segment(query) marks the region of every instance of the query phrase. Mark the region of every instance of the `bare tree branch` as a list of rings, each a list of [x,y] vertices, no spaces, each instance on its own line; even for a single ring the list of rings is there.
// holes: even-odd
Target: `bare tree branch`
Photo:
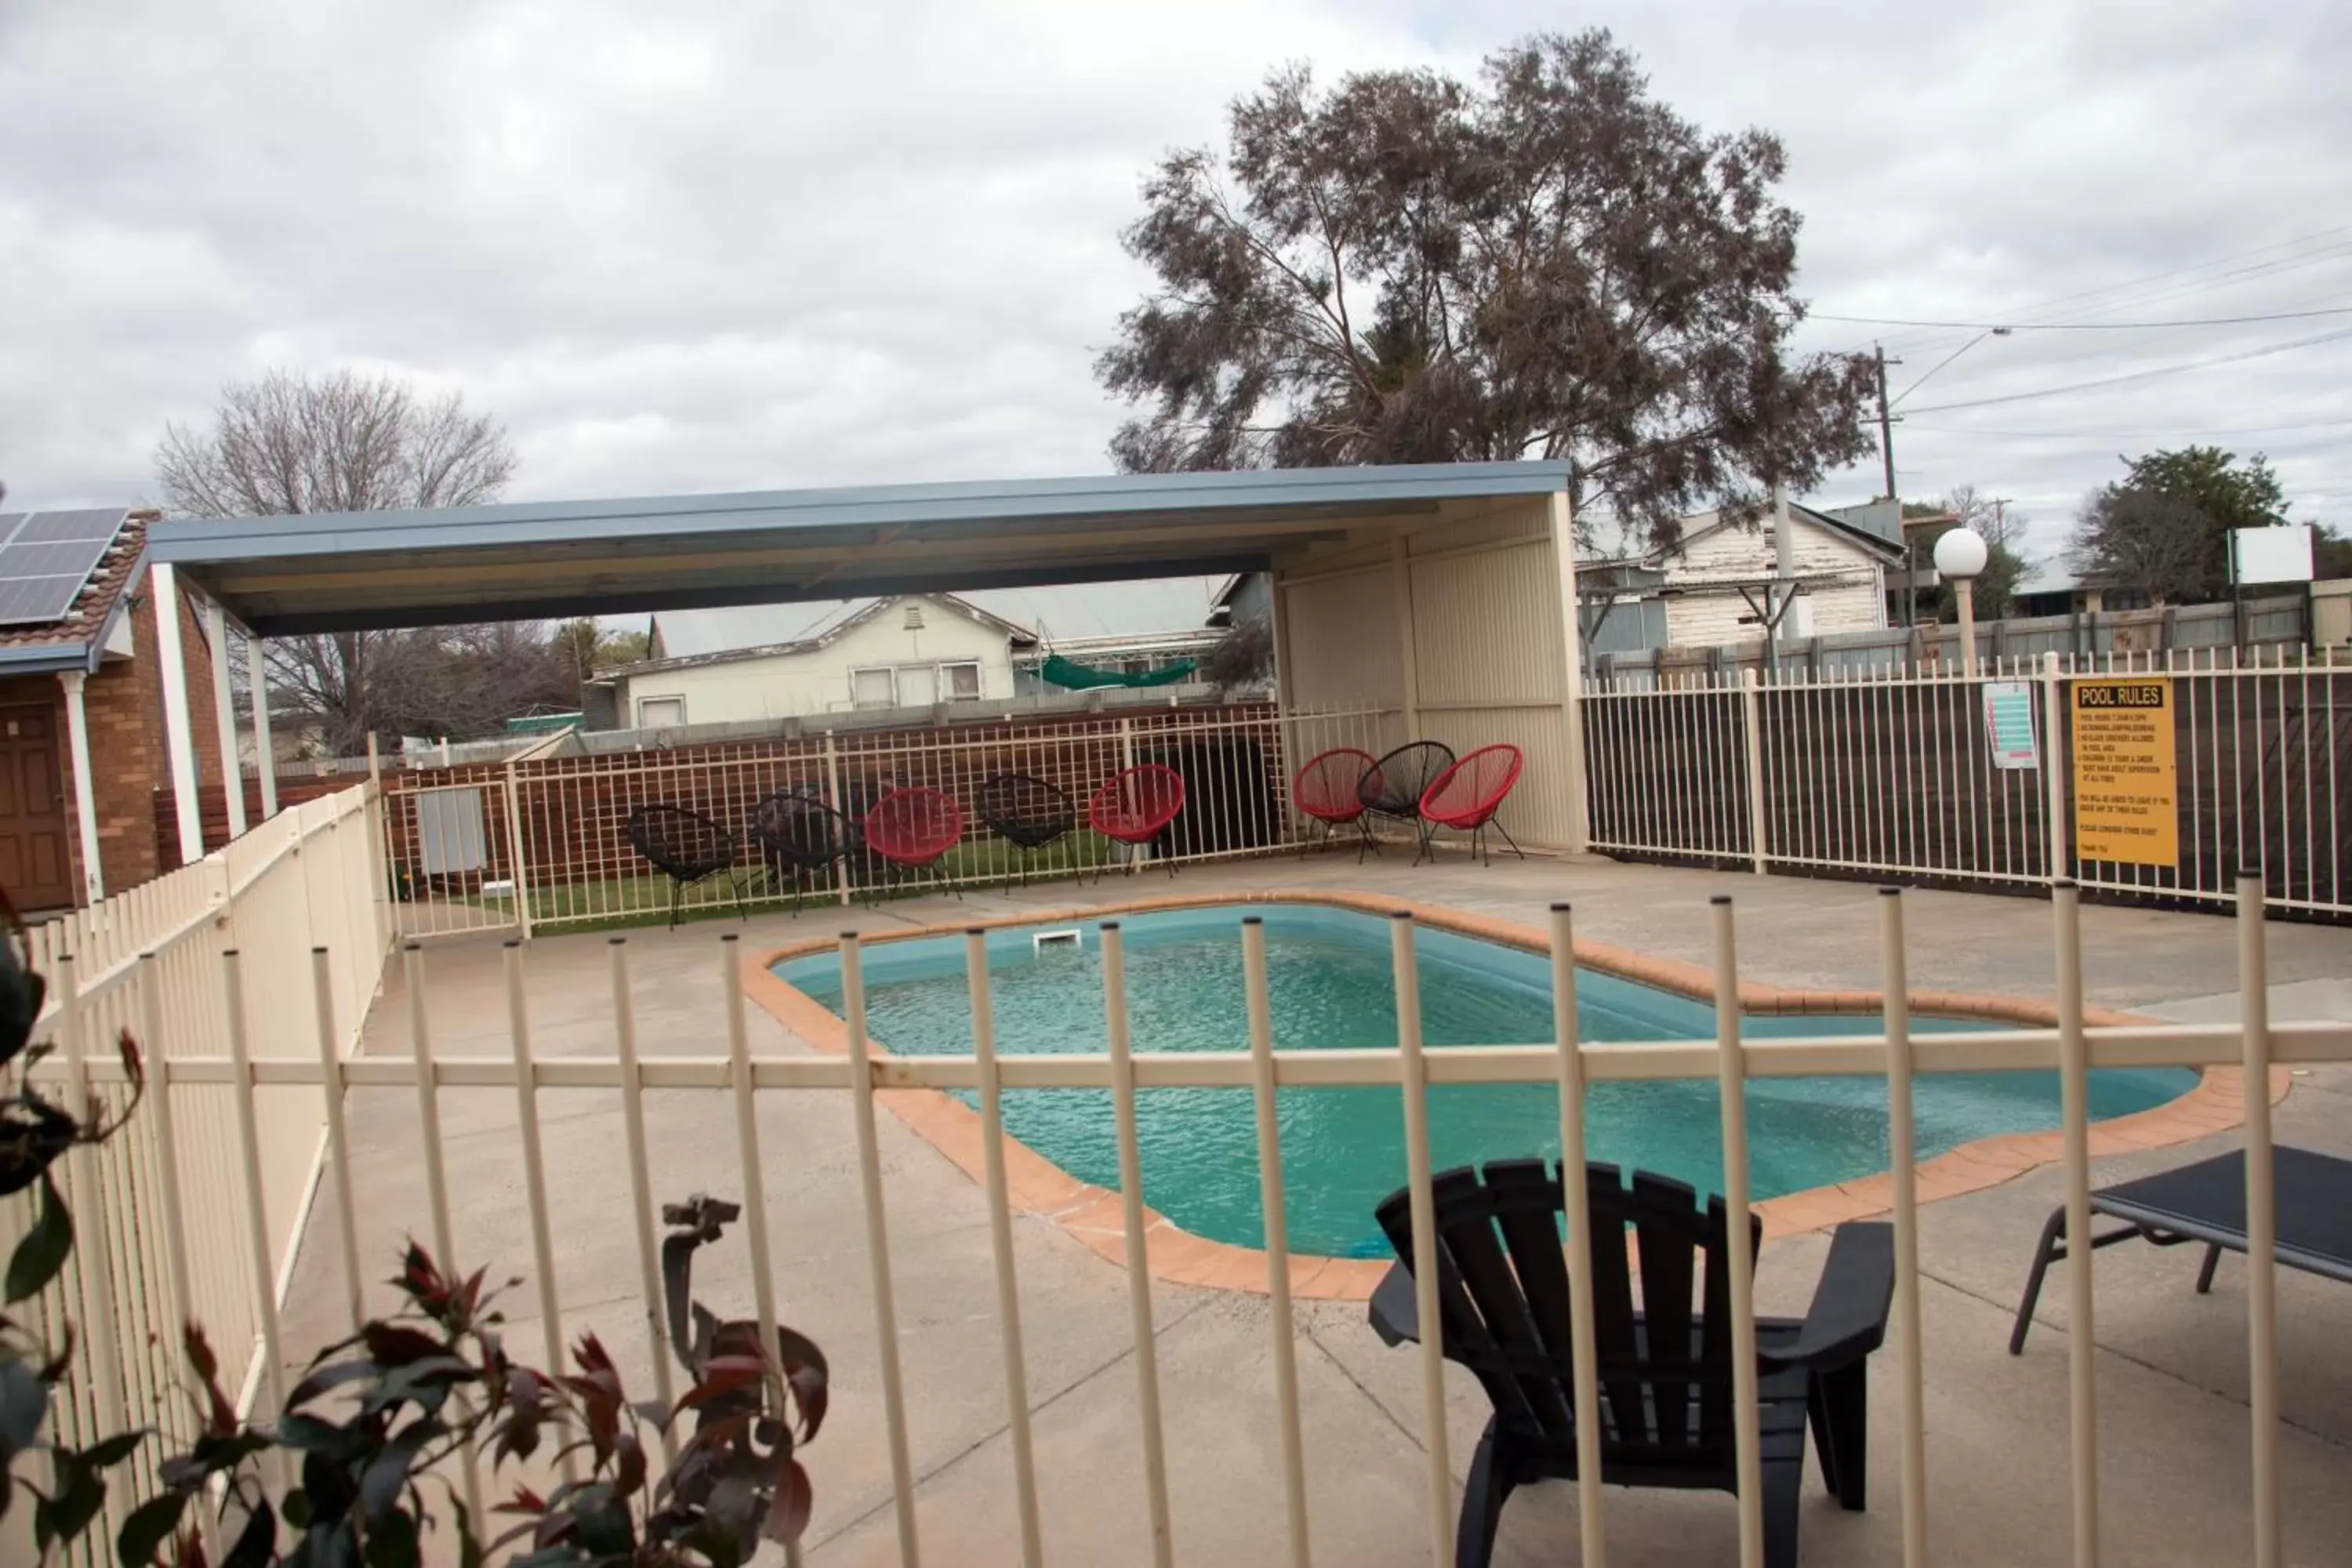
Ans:
[[[209,427],[170,426],[155,455],[159,482],[170,510],[183,517],[215,518],[418,510],[478,504],[496,498],[515,470],[517,456],[497,419],[467,410],[457,395],[425,401],[396,378],[343,371],[315,377],[280,371],[226,388]],[[494,731],[504,719],[534,706],[576,701],[577,678],[572,662],[539,626],[490,625],[385,632],[364,631],[271,639],[265,647],[275,706],[289,718],[314,722],[330,750],[347,755],[363,749],[368,733],[472,735]]]

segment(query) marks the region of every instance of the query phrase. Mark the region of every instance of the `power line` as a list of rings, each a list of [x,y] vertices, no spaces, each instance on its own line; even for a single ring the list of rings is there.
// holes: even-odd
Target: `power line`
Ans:
[[[2352,314],[2352,306],[2253,315],[2154,321],[2117,322],[2076,321],[2006,323],[1988,321],[1932,321],[1813,313],[1807,319],[1848,323],[1946,329],[2011,331],[2130,331],[2180,327],[2203,327],[2246,324]]]
[[[1912,410],[1916,415],[2018,402],[2131,383],[2210,367],[2232,363],[2352,337],[2352,327],[2331,332],[2229,354],[2055,387],[1933,405]]]
[[[2268,426],[2210,428],[2191,424],[2161,428],[2132,430],[2018,430],[1990,429],[1966,426],[1909,425],[1913,430],[2009,439],[2095,440],[2124,439],[2158,439],[2184,436],[2199,437],[2275,434],[2352,426],[2352,418]]]
[[[2079,318],[2133,304],[2142,304],[2229,286],[2234,279],[2282,270],[2290,270],[2336,258],[2346,247],[2343,241],[2298,255],[2282,256],[2221,273],[2212,278],[2195,279],[2138,294],[2149,286],[2237,262],[2352,234],[2352,225],[2342,225],[2134,279],[2015,307],[2014,317]],[[1923,346],[1916,340],[1906,340],[1894,347]]]

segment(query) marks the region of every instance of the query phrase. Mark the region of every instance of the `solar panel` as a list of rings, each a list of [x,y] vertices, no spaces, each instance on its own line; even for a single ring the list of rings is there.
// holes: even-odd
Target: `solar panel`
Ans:
[[[124,511],[119,508],[33,513],[15,536],[0,542],[16,543],[79,541],[111,541],[123,521]]]
[[[27,514],[20,513],[0,513],[0,542],[5,542],[26,519]]]
[[[54,622],[63,617],[108,551],[126,514],[122,509],[90,509],[29,513],[0,537],[0,626]]]
[[[79,576],[48,576],[0,581],[0,625],[7,625],[50,622],[61,618],[86,580]]]

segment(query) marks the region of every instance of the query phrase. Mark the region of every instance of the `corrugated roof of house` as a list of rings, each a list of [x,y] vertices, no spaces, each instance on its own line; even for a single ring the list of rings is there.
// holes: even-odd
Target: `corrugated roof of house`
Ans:
[[[1198,630],[1205,625],[1223,575],[983,590],[926,596],[959,601],[1047,642]],[[654,617],[662,655],[667,658],[691,658],[811,641],[822,637],[877,602],[866,598],[664,612]]]

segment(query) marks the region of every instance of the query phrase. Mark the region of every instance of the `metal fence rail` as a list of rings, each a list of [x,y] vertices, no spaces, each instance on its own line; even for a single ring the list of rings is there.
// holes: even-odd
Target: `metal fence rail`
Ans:
[[[2271,909],[2350,918],[2352,913],[2352,666],[2307,657],[2243,664],[2212,652],[1990,662],[1981,674],[1855,669],[1816,679],[1762,680],[1754,670],[1664,684],[1601,682],[1584,700],[1593,847],[1606,852],[1801,873],[2045,888],[2063,877],[2101,895],[2222,906],[2233,900],[2239,873],[2259,874]],[[2174,851],[2162,862],[2110,859],[2083,828],[2077,710],[2085,688],[2141,678],[2168,702],[2166,819]],[[1996,712],[2010,731],[1994,735]]]
[[[560,1349],[562,1252],[549,1231],[543,1178],[533,1175],[537,1095],[550,1089],[611,1091],[625,1114],[643,1300],[614,1310],[642,1331],[656,1374],[667,1364],[641,1106],[646,1090],[699,1089],[731,1101],[739,1173],[747,1199],[764,1188],[752,1102],[763,1093],[846,1093],[854,1121],[902,1563],[918,1563],[908,1401],[894,1352],[903,1328],[890,1282],[891,1237],[873,1094],[881,1088],[973,1089],[992,1134],[1004,1089],[1076,1087],[1110,1089],[1124,1162],[1133,1150],[1133,1094],[1140,1088],[1213,1088],[1254,1095],[1269,1237],[1282,1237],[1279,1126],[1269,1113],[1274,1089],[1388,1088],[1400,1095],[1407,1131],[1406,1170],[1421,1257],[1434,1256],[1426,1098],[1433,1084],[1551,1083],[1560,1087],[1563,1148],[1572,1161],[1581,1149],[1583,1086],[1590,1081],[1702,1078],[1719,1083],[1725,1136],[1723,1186],[1736,1210],[1745,1203],[1745,1085],[1757,1077],[1838,1074],[1885,1078],[1891,1149],[1912,1148],[1911,1083],[1917,1073],[2055,1068],[2063,1083],[2066,1184],[2079,1235],[2087,1234],[2086,1075],[2094,1067],[2232,1065],[2248,1074],[2250,1340],[2254,1486],[2248,1508],[2256,1563],[2278,1562],[2276,1370],[2271,1289],[2268,1078],[2272,1064],[2352,1061],[2352,1025],[2271,1025],[2258,1005],[2240,1026],[2085,1027],[2076,890],[2063,883],[2054,897],[2053,942],[2059,982],[2055,1027],[1912,1037],[1906,1005],[1889,1007],[1880,1036],[1742,1040],[1728,1007],[1740,986],[1729,900],[1717,901],[1715,966],[1721,1023],[1714,1041],[1579,1042],[1573,1027],[1577,970],[1566,906],[1554,910],[1555,1040],[1423,1052],[1418,1038],[1414,921],[1400,915],[1391,926],[1399,1041],[1339,1050],[1272,1050],[1263,946],[1248,924],[1241,927],[1250,1037],[1220,1053],[1159,1053],[1129,1032],[1118,941],[1105,943],[1105,999],[1112,1031],[1108,1053],[1036,1056],[996,1049],[983,966],[968,970],[974,1049],[966,1057],[889,1057],[867,1040],[859,939],[840,943],[849,1048],[844,1057],[754,1055],[745,1037],[741,963],[731,937],[716,943],[727,1026],[723,1054],[641,1060],[625,942],[613,943],[614,1055],[603,1058],[535,1056],[519,963],[506,966],[510,1049],[499,1056],[441,1056],[412,1005],[410,1053],[358,1058],[322,1031],[315,1053],[256,1053],[247,1037],[266,1028],[252,958],[210,950],[187,964],[189,993],[152,1014],[155,1121],[190,1131],[194,1106],[228,1100],[244,1132],[244,1161],[226,1161],[230,1255],[265,1255],[253,1129],[268,1096],[297,1096],[327,1128],[322,1162],[341,1175],[350,1157],[338,1109],[348,1088],[409,1087],[418,1098],[418,1149],[434,1190],[446,1156],[437,1100],[445,1089],[509,1087],[517,1093],[547,1353]],[[1897,1238],[1904,1563],[1916,1568],[1929,1549],[1915,1193],[1898,1178],[1892,1214]],[[171,1381],[140,1335],[148,1321],[84,1304],[101,1399],[76,1403],[63,1424],[84,1440],[124,1413],[172,1422]],[[2098,1486],[2090,1248],[2069,1265],[2075,1563],[2095,1563]],[[1282,1436],[1288,1560],[1308,1562],[1312,1455],[1301,1445],[1293,1322],[1277,1293],[1265,1410]],[[1134,1523],[1161,1562],[1186,1522],[1169,1516],[1146,1277],[1139,1268],[1132,1299],[1147,1510]],[[990,1162],[985,1184],[1010,1426],[1020,1434],[1029,1409],[1008,1194],[1000,1159]],[[1438,1335],[1422,1342],[1430,1561],[1450,1563],[1455,1495],[1447,1458]],[[125,1249],[110,1265],[140,1275],[184,1275],[201,1258],[170,1226],[105,1226]],[[181,1297],[220,1323],[276,1346],[270,1277],[230,1268],[247,1296],[242,1313],[209,1286]],[[1744,1386],[1735,1405],[1735,1442],[1748,1485],[1739,1511],[1743,1562],[1760,1563],[1755,1391]],[[2241,988],[2250,999],[2265,994],[2263,888],[2248,879],[2239,891]],[[774,1233],[791,1236],[794,1215],[750,1213],[761,1321],[774,1317]],[[1570,1320],[1583,1434],[1596,1434],[1591,1320],[1583,1311]],[[1580,1483],[1586,1563],[1602,1562],[1609,1506],[1591,1461]],[[1734,1366],[1754,1367],[1753,1283],[1742,1268],[1731,1282]],[[1033,1478],[1016,1440],[1015,1496],[1024,1561],[1043,1562]],[[1573,1301],[1590,1302],[1593,1285],[1590,1229],[1571,1209],[1566,1246]],[[88,1161],[69,1173],[75,1203],[121,1216],[125,1195]],[[124,1085],[121,1066],[69,1047],[61,1072],[113,1094]],[[1899,894],[1885,900],[1884,973],[1901,999],[1905,945]],[[1125,1180],[1130,1258],[1145,1246],[1131,1168]],[[413,944],[404,958],[418,999],[430,981],[429,956]],[[331,955],[315,969],[324,1022],[340,972]],[[1436,1323],[1436,1270],[1422,1271],[1422,1322]],[[338,1263],[356,1313],[361,1266],[347,1247]],[[58,1019],[70,1042],[87,1016],[68,1006]],[[81,1289],[113,1276],[85,1269]]]
[[[1309,757],[1336,745],[1381,752],[1396,723],[1392,710],[1280,711],[1266,703],[1146,711],[1124,717],[798,736],[677,750],[555,757],[494,767],[386,777],[385,847],[405,935],[510,930],[520,932],[663,917],[669,910],[670,884],[631,844],[625,830],[632,811],[656,803],[705,814],[736,839],[734,868],[682,890],[685,913],[854,900],[909,890],[1045,882],[1094,874],[1128,853],[1087,827],[1086,805],[1097,785],[1128,766],[1160,762],[1185,776],[1186,809],[1148,852],[1153,866],[1204,861],[1295,847],[1310,837],[1287,799],[1290,778]],[[869,851],[850,826],[847,852],[819,871],[798,873],[765,856],[748,830],[761,800],[795,794],[834,807],[853,826],[891,788],[934,788],[954,798],[967,813],[963,841],[932,870],[908,877]],[[1064,793],[1074,818],[1073,829],[1033,854],[1001,838],[976,810],[987,782],[1000,774],[1025,774]]]

